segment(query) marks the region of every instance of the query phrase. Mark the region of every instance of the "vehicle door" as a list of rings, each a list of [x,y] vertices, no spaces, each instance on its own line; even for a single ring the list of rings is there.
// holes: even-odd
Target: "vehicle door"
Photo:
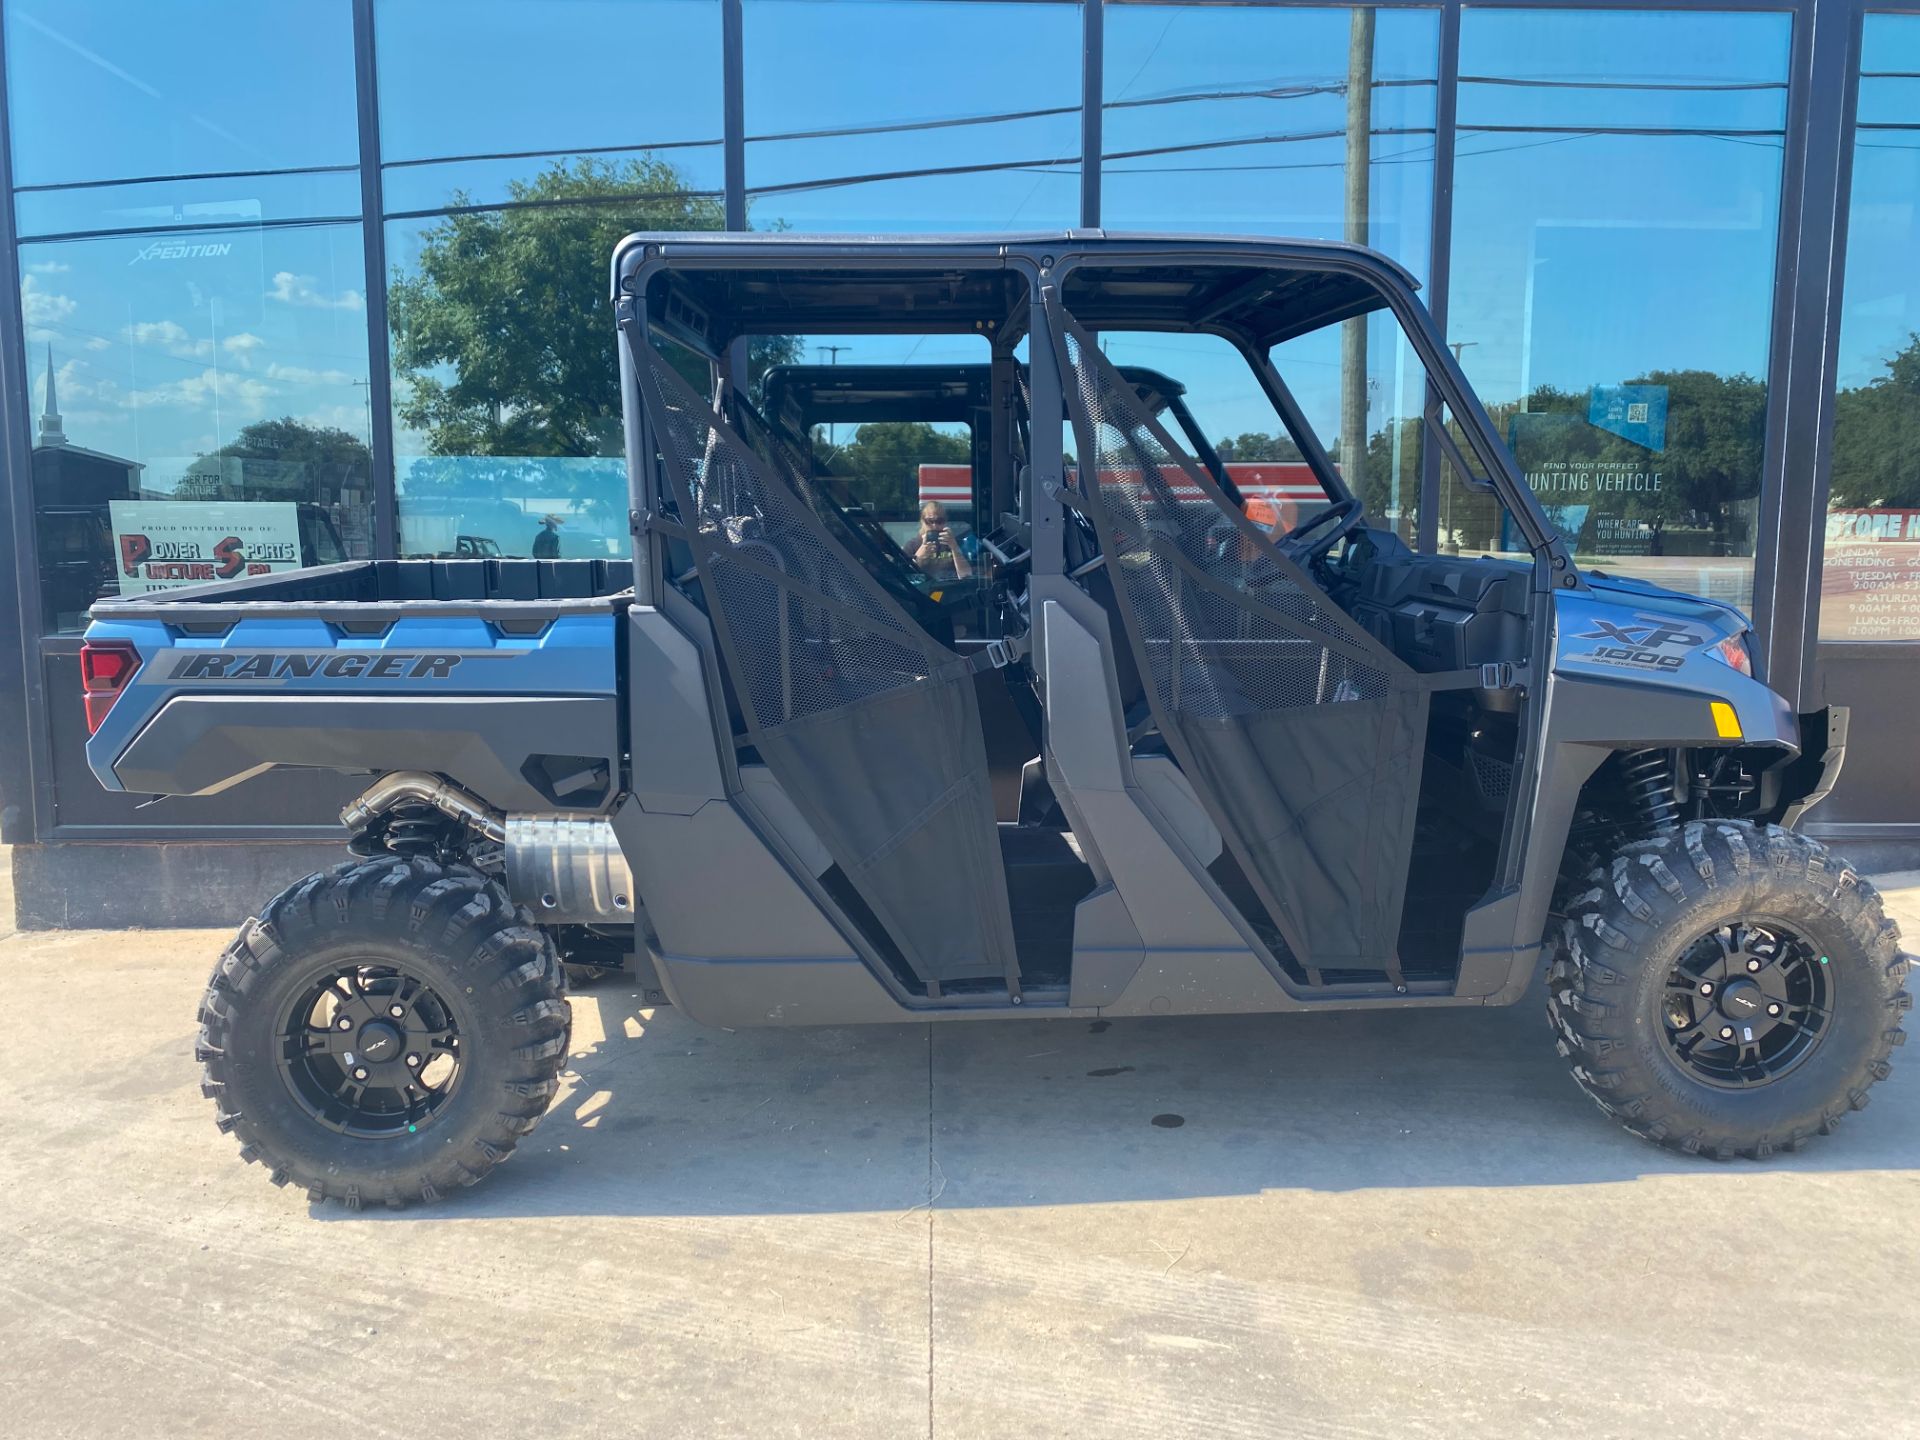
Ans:
[[[687,546],[745,729],[736,741],[756,751],[829,852],[855,902],[842,907],[879,948],[892,949],[933,996],[951,982],[993,978],[1018,986],[1018,968],[972,664],[928,633],[852,554],[804,497],[806,481],[783,446],[757,448],[640,332],[628,335],[640,394],[665,474],[663,506]]]
[[[1200,461],[1152,410],[1053,291],[1049,314],[1078,462],[1065,501],[1085,516],[1101,547],[1119,623],[1139,671],[1147,714],[1125,717],[1130,736],[1151,732],[1175,760],[1216,826],[1240,875],[1224,890],[1240,897],[1249,925],[1271,943],[1275,933],[1315,982],[1328,970],[1399,974],[1395,955],[1421,779],[1431,677],[1419,676],[1339,608],[1227,491],[1230,481]]]

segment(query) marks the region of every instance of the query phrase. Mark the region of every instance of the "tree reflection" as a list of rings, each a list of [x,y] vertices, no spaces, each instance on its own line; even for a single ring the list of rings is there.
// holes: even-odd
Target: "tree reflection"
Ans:
[[[620,398],[605,266],[620,239],[635,230],[715,230],[725,223],[720,199],[691,191],[674,165],[645,156],[616,163],[590,158],[555,163],[532,180],[511,182],[508,207],[464,212],[465,194],[452,196],[453,212],[426,230],[413,271],[396,270],[389,291],[394,366],[403,380],[395,409],[401,424],[425,435],[430,452],[443,455],[590,456],[618,453]]]
[[[1837,398],[1830,503],[1837,508],[1920,508],[1920,333],[1910,333],[1904,346],[1886,362],[1886,373],[1863,385],[1840,391]]]

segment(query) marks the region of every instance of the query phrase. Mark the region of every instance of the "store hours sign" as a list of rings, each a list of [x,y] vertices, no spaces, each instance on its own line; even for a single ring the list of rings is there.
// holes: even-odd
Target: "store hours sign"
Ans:
[[[121,595],[136,595],[183,586],[293,570],[301,566],[298,506],[292,502],[212,502],[115,500],[110,505]]]

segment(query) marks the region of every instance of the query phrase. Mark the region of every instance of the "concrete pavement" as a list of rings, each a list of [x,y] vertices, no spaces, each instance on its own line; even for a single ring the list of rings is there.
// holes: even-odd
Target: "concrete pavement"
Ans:
[[[1550,1047],[1537,994],[1511,1010],[1180,1021],[1058,1022],[756,1032],[705,1032],[614,984],[576,996],[576,1051],[563,1098],[513,1161],[477,1189],[429,1211],[352,1215],[270,1187],[213,1128],[190,1055],[193,1007],[221,934],[20,934],[0,941],[0,1237],[0,1433],[25,1437],[221,1435],[1072,1436],[1742,1436],[1914,1434],[1909,1358],[1920,1314],[1911,1213],[1920,1197],[1920,1067],[1909,1057],[1840,1133],[1769,1166],[1682,1162],[1620,1133],[1579,1095]],[[1920,890],[1899,896],[1920,936]]]

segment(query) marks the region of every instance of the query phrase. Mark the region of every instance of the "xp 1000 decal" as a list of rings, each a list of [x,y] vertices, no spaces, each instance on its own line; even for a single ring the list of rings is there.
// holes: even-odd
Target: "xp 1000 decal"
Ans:
[[[1666,617],[1635,614],[1627,624],[1591,616],[1591,628],[1572,637],[1578,640],[1599,642],[1592,650],[1573,657],[1628,668],[1656,671],[1676,671],[1696,649],[1710,642],[1711,637],[1701,630]]]

